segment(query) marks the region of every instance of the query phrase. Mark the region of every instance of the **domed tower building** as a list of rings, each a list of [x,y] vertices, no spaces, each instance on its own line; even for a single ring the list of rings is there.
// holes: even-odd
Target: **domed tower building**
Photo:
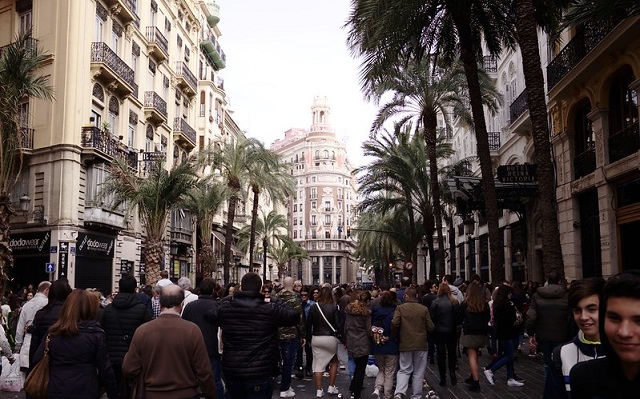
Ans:
[[[342,283],[356,281],[359,276],[359,265],[353,258],[354,244],[350,235],[350,229],[355,225],[357,197],[356,179],[349,161],[344,144],[338,139],[330,123],[331,110],[326,97],[315,97],[311,109],[312,124],[309,130],[294,128],[287,130],[283,139],[276,140],[270,148],[280,155],[290,166],[291,174],[295,177],[296,191],[288,200],[286,212],[289,223],[289,234],[294,241],[308,251],[310,260],[291,261],[287,274],[302,280],[305,284]]]

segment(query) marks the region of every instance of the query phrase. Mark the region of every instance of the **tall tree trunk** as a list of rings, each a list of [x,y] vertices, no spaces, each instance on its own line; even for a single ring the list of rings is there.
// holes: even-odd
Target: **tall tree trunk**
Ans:
[[[417,242],[416,235],[417,237],[415,218],[413,205],[411,201],[412,197],[410,191],[406,191],[405,195],[407,199],[407,209],[409,221],[410,235],[410,241],[413,243]],[[411,261],[415,265],[414,253],[417,259],[417,247],[413,245],[411,255]],[[417,278],[412,277],[417,275],[411,269],[410,273],[407,273],[414,283]]]
[[[438,268],[442,276],[445,272],[444,245],[444,239],[442,230],[442,214],[440,204],[440,190],[438,178],[438,171],[436,150],[437,136],[437,114],[433,112],[424,115],[423,123],[425,128],[425,142],[429,159],[430,181],[433,211],[435,220],[436,230],[439,252],[442,256],[439,256],[439,264]]]
[[[227,221],[226,229],[225,234],[225,242],[223,262],[224,278],[224,283],[225,285],[230,283],[230,268],[231,254],[232,250],[231,246],[233,242],[233,222],[235,218],[235,215],[238,198],[237,196],[237,192],[234,191],[229,199]]]
[[[214,261],[214,254],[212,245],[206,242],[202,242],[200,252],[200,263],[202,267],[203,275],[206,277],[212,277],[213,273]]]
[[[146,279],[146,283],[153,286],[160,280],[160,265],[164,256],[164,245],[162,240],[155,240],[147,238],[147,242],[145,244],[145,257]]]
[[[542,214],[542,248],[543,262],[545,275],[548,275],[552,270],[564,276],[564,269],[557,214],[556,186],[554,165],[551,155],[550,134],[544,89],[545,83],[540,60],[536,21],[534,15],[535,10],[532,0],[516,0],[516,25],[518,40],[522,55],[523,72],[525,79],[527,96],[532,127],[532,135],[535,151],[534,158],[536,166],[537,181],[539,189],[539,198]]]
[[[13,258],[11,249],[9,245],[10,235],[10,219],[15,213],[11,205],[10,196],[6,193],[2,193],[0,196],[0,297],[4,296],[8,279],[8,270],[13,267]]]
[[[499,229],[499,218],[493,168],[490,154],[487,129],[484,117],[483,105],[478,73],[478,62],[475,55],[474,41],[472,40],[470,10],[468,3],[464,1],[453,7],[456,11],[451,14],[458,33],[460,44],[460,55],[463,63],[467,81],[477,143],[477,149],[480,165],[485,209],[489,234],[489,242],[491,261],[491,277],[494,282],[504,279],[503,254],[502,242]]]
[[[433,239],[434,227],[433,218],[428,218],[424,221],[424,225],[423,225],[427,242],[427,246],[429,255],[430,268],[429,273],[429,279],[435,279],[438,274],[442,276],[444,271],[439,271],[438,269]]]
[[[260,188],[252,184],[253,200],[252,208],[251,225],[250,235],[249,254],[249,260],[250,268],[253,269],[253,262],[255,243],[258,208]],[[266,280],[266,273],[263,277],[263,281]]]

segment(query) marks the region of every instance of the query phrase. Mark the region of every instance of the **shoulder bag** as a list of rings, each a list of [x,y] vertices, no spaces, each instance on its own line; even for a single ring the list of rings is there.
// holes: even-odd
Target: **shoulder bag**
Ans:
[[[24,390],[28,396],[38,399],[42,399],[46,397],[49,383],[50,370],[49,367],[49,351],[50,335],[48,334],[45,340],[45,347],[43,356],[27,377],[24,384]]]
[[[328,320],[324,314],[321,308],[320,304],[316,303],[316,305],[321,315],[324,320],[329,326],[333,332],[335,337],[341,342],[344,342],[344,338],[343,334],[338,331]]]

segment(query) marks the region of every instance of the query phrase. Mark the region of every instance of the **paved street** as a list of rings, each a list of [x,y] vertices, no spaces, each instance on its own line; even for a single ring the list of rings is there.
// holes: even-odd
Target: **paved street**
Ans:
[[[426,377],[429,385],[438,395],[440,399],[449,399],[484,398],[488,399],[541,398],[542,393],[543,363],[540,357],[531,359],[526,355],[527,351],[525,346],[524,355],[519,356],[515,363],[516,374],[525,379],[525,386],[520,388],[506,387],[506,372],[504,367],[496,373],[496,386],[490,386],[482,374],[480,378],[482,390],[479,394],[470,392],[462,381],[470,375],[468,364],[465,356],[459,357],[458,386],[439,387],[438,383],[439,379],[436,365],[429,365]],[[293,378],[292,385],[296,393],[295,398],[302,398],[309,399],[315,397],[315,388],[311,379],[299,380]],[[338,376],[337,385],[344,399],[349,399],[349,379],[346,370],[341,369]],[[363,398],[368,399],[373,389],[374,378],[365,378],[365,389]],[[24,393],[18,393],[0,392],[0,399],[25,399]],[[479,358],[481,367],[489,363],[490,358],[484,350],[484,355]],[[346,366],[346,353],[341,348],[340,355],[341,360]],[[278,384],[272,398],[279,398]],[[323,379],[325,392],[328,378]],[[325,395],[325,398],[335,398],[335,396]],[[425,396],[429,390],[425,389]]]

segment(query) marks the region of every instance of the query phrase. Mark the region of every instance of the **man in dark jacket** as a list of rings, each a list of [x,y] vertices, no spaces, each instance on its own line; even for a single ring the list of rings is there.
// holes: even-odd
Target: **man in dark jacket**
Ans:
[[[283,289],[276,296],[277,299],[287,304],[298,311],[301,317],[297,325],[289,327],[280,327],[278,330],[282,361],[283,361],[280,393],[280,397],[292,397],[296,395],[291,385],[291,375],[298,351],[305,343],[305,330],[304,320],[302,316],[303,311],[301,301],[293,290],[294,279],[290,277],[286,277],[283,281]]]
[[[121,391],[122,397],[128,397],[127,383],[122,378],[122,363],[125,355],[129,349],[133,335],[137,328],[144,323],[151,320],[151,316],[146,306],[141,303],[137,297],[135,291],[137,284],[135,277],[128,275],[124,275],[119,281],[119,292],[114,298],[112,302],[104,310],[101,323],[106,333],[109,358]]]
[[[220,301],[218,306],[205,314],[205,319],[222,328],[222,338],[224,345],[222,361],[224,379],[231,399],[256,398],[271,399],[273,391],[273,378],[277,375],[279,354],[278,341],[278,327],[295,325],[300,321],[301,313],[281,301],[265,302],[264,297],[260,292],[262,281],[257,273],[248,273],[242,277],[240,291],[236,291],[233,297],[227,297]]]
[[[552,393],[547,391],[552,384],[550,380],[553,376],[552,372],[553,368],[552,351],[556,346],[568,342],[571,336],[569,332],[569,319],[571,315],[568,303],[568,296],[565,286],[560,284],[560,277],[558,273],[552,271],[547,277],[547,285],[540,287],[532,297],[527,314],[526,331],[530,339],[531,346],[538,346],[544,354],[544,388],[543,397],[551,397]]]
[[[216,387],[216,394],[217,398],[221,399],[225,398],[224,391],[224,385],[222,381],[222,368],[218,342],[218,328],[212,324],[205,321],[204,315],[208,311],[215,308],[217,302],[214,297],[215,281],[211,278],[204,278],[200,284],[199,289],[200,293],[197,300],[191,302],[183,309],[181,317],[196,324],[202,332],[207,350]]]

